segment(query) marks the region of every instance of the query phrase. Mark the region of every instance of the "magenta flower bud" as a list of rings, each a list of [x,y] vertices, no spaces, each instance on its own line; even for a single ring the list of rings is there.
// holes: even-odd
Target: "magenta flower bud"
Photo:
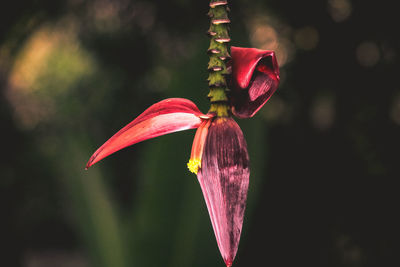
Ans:
[[[217,117],[212,122],[208,129],[203,151],[201,167],[197,173],[199,182],[204,196],[220,252],[227,266],[231,266],[237,251],[241,233],[246,203],[250,172],[249,167],[249,159],[246,142],[240,128],[232,118],[226,117]]]
[[[244,48],[231,46],[231,64],[232,72],[230,84],[231,90],[230,102],[232,107],[232,113],[239,118],[250,118],[265,104],[276,90],[279,83],[279,68],[274,51],[256,49],[254,48]]]

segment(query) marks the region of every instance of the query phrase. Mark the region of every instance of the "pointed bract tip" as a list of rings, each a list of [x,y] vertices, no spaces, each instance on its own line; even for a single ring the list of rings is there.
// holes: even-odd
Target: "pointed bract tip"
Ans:
[[[90,158],[85,167],[85,170],[89,170],[88,169],[91,165],[90,164],[91,160]]]
[[[233,263],[232,261],[227,261],[229,260],[225,261],[225,263],[227,267],[231,267]]]
[[[88,170],[91,166],[91,160],[89,160],[85,167],[85,170]]]
[[[87,170],[98,161],[96,160],[95,162],[96,156],[97,158],[97,153],[94,153],[90,158],[87,163],[85,167],[85,170]]]

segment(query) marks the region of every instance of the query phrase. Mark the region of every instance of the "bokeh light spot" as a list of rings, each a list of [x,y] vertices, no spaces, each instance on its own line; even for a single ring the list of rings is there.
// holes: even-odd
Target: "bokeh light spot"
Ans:
[[[379,49],[376,43],[372,42],[364,42],[357,46],[356,51],[356,57],[360,65],[364,67],[371,67],[377,64],[381,57]]]
[[[274,50],[276,49],[278,45],[277,34],[274,28],[268,25],[262,24],[259,25],[255,27],[253,32],[251,35],[251,40],[256,46],[261,47],[268,47],[269,50]]]
[[[95,69],[95,65],[92,58],[80,45],[77,35],[76,25],[72,18],[68,18],[56,25],[44,25],[30,36],[18,54],[15,62],[10,72],[6,94],[7,98],[14,110],[17,123],[22,129],[33,129],[38,123],[50,120],[57,110],[57,101],[61,96],[66,94],[72,87],[84,77],[93,73]]]
[[[349,18],[352,12],[352,5],[350,1],[351,0],[328,0],[328,11],[335,22],[342,22]]]
[[[335,117],[335,112],[334,99],[332,95],[330,94],[327,94],[323,95],[317,96],[312,107],[311,112],[311,120],[315,128],[322,131],[326,130],[332,127]]]
[[[289,120],[291,115],[290,113],[290,109],[288,106],[281,97],[275,95],[271,97],[271,98],[268,102],[260,111],[261,114],[264,119],[271,123],[287,123]]]
[[[294,52],[294,46],[291,40],[291,28],[271,16],[263,14],[264,15],[253,15],[252,19],[248,20],[248,26],[250,34],[250,40],[253,47],[266,50],[274,50],[276,54],[277,60],[280,67],[284,66],[288,61],[290,61]],[[277,29],[281,29],[278,31]]]
[[[297,47],[304,50],[311,50],[316,48],[318,44],[319,40],[319,36],[318,32],[316,28],[311,26],[307,26],[297,30],[294,35],[294,40]]]
[[[390,115],[391,119],[397,124],[400,125],[400,91],[394,98],[394,100],[391,108]]]

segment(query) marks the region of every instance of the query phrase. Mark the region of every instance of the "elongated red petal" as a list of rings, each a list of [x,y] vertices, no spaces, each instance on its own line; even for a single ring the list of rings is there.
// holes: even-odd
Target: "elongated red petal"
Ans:
[[[236,254],[238,248],[244,215],[250,174],[247,147],[242,131],[232,118],[217,118],[212,123],[209,129],[204,149],[201,168],[198,173],[198,178],[207,206],[220,252],[227,266],[231,266]]]
[[[231,47],[231,53],[232,57],[231,64],[232,68],[231,83],[231,97],[230,99],[234,115],[240,118],[248,118],[254,116],[257,111],[265,104],[276,90],[279,83],[279,70],[274,51],[262,50],[251,48]]]
[[[119,131],[107,141],[92,155],[87,164],[86,168],[88,168],[97,162],[111,154],[126,147],[148,139],[175,132],[190,129],[197,128],[201,122],[201,117],[207,117],[206,115],[202,114],[194,103],[189,100],[180,98],[172,98],[158,102],[147,109],[134,120]]]

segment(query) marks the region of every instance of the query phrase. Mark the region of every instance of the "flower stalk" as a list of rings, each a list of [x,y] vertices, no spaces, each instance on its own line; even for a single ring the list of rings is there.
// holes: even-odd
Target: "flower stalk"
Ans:
[[[225,62],[230,59],[230,56],[227,45],[230,41],[229,32],[229,25],[230,21],[228,15],[229,8],[227,4],[227,0],[210,0],[208,16],[210,17],[210,27],[207,34],[210,36],[210,44],[208,49],[209,59],[208,67],[209,73],[208,78],[209,92],[208,97],[210,101],[211,105],[209,112],[215,113],[219,117],[228,117],[230,108],[227,93],[229,89],[228,88],[226,77],[229,73]]]

